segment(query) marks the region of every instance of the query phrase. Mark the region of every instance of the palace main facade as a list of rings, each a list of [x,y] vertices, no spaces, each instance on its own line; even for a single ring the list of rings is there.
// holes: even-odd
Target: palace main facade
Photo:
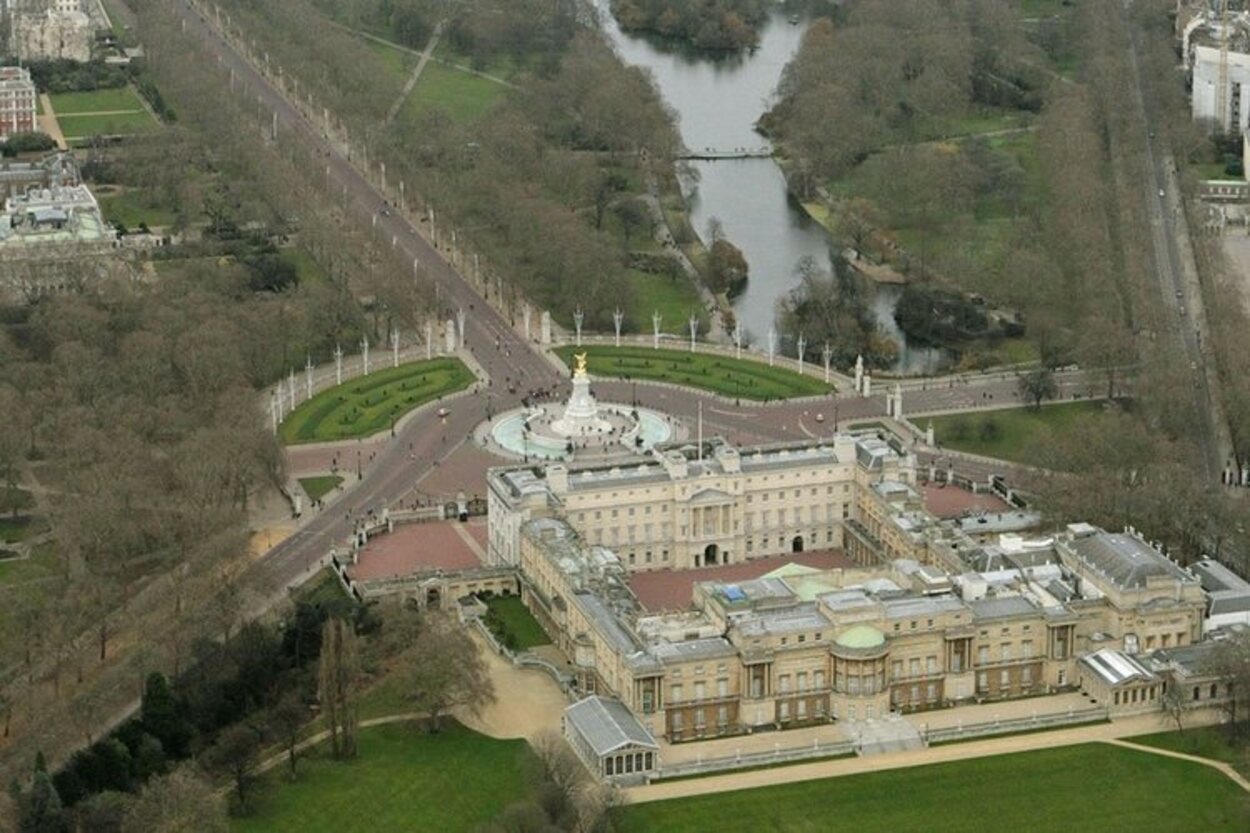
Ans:
[[[1081,657],[1182,648],[1200,640],[1206,600],[1199,580],[1132,532],[1114,533],[1077,523],[1047,537],[973,535],[962,521],[939,521],[923,511],[908,455],[882,438],[841,435],[827,442],[738,450],[723,444],[657,452],[651,461],[627,467],[571,471],[562,465],[497,469],[490,474],[490,557],[498,564],[519,567],[522,598],[576,668],[581,692],[617,697],[651,733],[675,741],[840,719],[875,718],[884,714],[1075,689],[1101,667]],[[646,610],[629,585],[632,574],[659,569],[681,570],[734,563],[816,547],[855,550],[855,566],[827,571],[791,564],[752,580],[694,582],[689,602],[671,610]],[[1162,685],[1138,679],[1141,708],[1157,708]],[[1012,512],[997,519],[1008,526],[1028,525],[1028,513]]]

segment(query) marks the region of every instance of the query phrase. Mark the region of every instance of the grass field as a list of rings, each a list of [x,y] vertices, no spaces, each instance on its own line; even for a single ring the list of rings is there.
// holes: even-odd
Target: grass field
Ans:
[[[1126,738],[1131,742],[1153,747],[1197,756],[1232,764],[1244,774],[1250,771],[1250,756],[1243,755],[1239,759],[1238,750],[1229,742],[1227,725],[1186,728],[1184,732],[1170,731]],[[1250,724],[1240,724],[1243,736],[1250,731]]]
[[[335,475],[299,478],[299,483],[311,500],[316,501],[330,493],[342,483],[343,478]]]
[[[105,220],[111,223],[120,223],[131,229],[136,228],[142,224],[146,224],[150,227],[163,227],[172,224],[175,218],[174,212],[158,201],[146,199],[141,190],[127,189],[114,193],[101,195],[99,201]]]
[[[49,541],[33,546],[30,558],[0,560],[0,586],[15,586],[30,582],[36,582],[55,574],[58,567],[54,542]],[[0,632],[5,628],[4,612],[0,612]]]
[[[385,429],[409,411],[425,403],[468,387],[476,377],[456,358],[439,358],[428,361],[418,361],[376,371],[365,377],[354,379],[320,393],[297,407],[282,424],[280,434],[285,443],[302,443],[366,437]]]
[[[470,123],[480,118],[504,95],[508,92],[508,88],[496,82],[431,61],[426,66],[401,111],[400,118],[411,122],[422,113],[433,108],[441,109],[456,123]]]
[[[113,111],[140,111],[144,109],[142,103],[132,88],[126,86],[116,88],[79,92],[54,93],[49,96],[54,110],[58,116]]]
[[[1096,402],[1079,402],[1044,406],[1036,411],[1024,408],[985,412],[976,414],[952,414],[932,418],[936,440],[941,446],[961,451],[1021,462],[1029,462],[1037,441],[1047,432],[1075,432],[1101,417],[1103,405]],[[929,417],[915,417],[922,428],[928,424]]]
[[[416,64],[418,60],[417,56],[398,48],[369,39],[367,43],[370,49],[380,58],[387,68],[391,72],[401,79],[406,78],[408,74]]]
[[[538,646],[548,644],[552,641],[518,596],[496,596],[485,600],[489,610],[487,625],[491,626],[493,621],[499,624],[491,629],[500,640],[510,649],[523,651]]]
[[[658,311],[662,319],[662,326],[667,326],[670,330],[679,325],[685,327],[692,312],[701,319],[700,329],[706,331],[706,314],[696,289],[688,279],[683,277],[671,278],[667,276],[630,269],[627,273],[633,293],[631,317],[643,331],[650,331],[653,313]]]
[[[323,756],[301,761],[299,778],[292,783],[283,778],[281,767],[263,778],[253,814],[230,821],[234,833],[372,833],[376,831],[438,831],[442,833],[468,833],[498,813],[505,806],[524,797],[532,757],[524,740],[496,741],[453,724],[437,735],[427,735],[411,725],[398,724],[361,729],[359,733],[359,757],[349,762],[334,762]]]
[[[127,112],[107,115],[80,115],[66,116],[58,115],[58,122],[67,140],[84,139],[96,136],[133,135],[155,131],[160,127],[146,111]]]
[[[159,129],[160,125],[146,109],[135,91],[130,86],[84,92],[58,93],[50,96],[51,103],[62,131],[68,140],[82,139],[98,135],[132,135],[149,132]]]
[[[1098,743],[1007,755],[628,806],[617,812],[618,833],[681,833],[714,829],[719,833],[850,831],[861,833],[940,830],[944,833],[997,833],[1004,830],[1082,832],[1132,830],[1208,833],[1245,830],[1250,819],[1244,793],[1222,774],[1201,765]]]
[[[279,250],[279,257],[295,267],[298,279],[301,284],[309,282],[325,282],[326,275],[314,258],[307,250],[297,247],[290,247]]]
[[[817,379],[781,367],[770,367],[762,362],[704,354],[661,349],[657,351],[644,347],[589,346],[582,348],[569,346],[559,348],[554,352],[570,367],[573,353],[587,352],[588,356],[588,370],[593,375],[675,383],[714,392],[729,397],[757,400],[770,400],[824,394],[831,389]]]

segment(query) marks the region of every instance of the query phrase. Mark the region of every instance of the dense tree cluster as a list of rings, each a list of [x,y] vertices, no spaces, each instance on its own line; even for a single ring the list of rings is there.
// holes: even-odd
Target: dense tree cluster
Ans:
[[[735,51],[753,46],[758,42],[759,28],[767,17],[770,4],[767,0],[611,0],[611,10],[624,30],[652,32],[670,38],[686,41],[697,49]]]
[[[849,269],[843,265],[831,274],[819,268],[811,258],[804,258],[796,268],[800,283],[778,302],[777,317],[780,331],[796,337],[802,333],[806,341],[806,352],[808,361],[820,359],[825,343],[831,347],[834,363],[840,366],[851,366],[861,354],[870,366],[889,366],[897,357],[897,346],[879,333]]]
[[[812,24],[797,55],[785,71],[779,89],[779,102],[763,122],[802,163],[800,188],[839,176],[887,143],[910,140],[941,131],[940,120],[965,115],[978,105],[1003,105],[1036,110],[1042,80],[1033,65],[1037,50],[1022,35],[1013,4],[999,0],[919,0],[903,4],[877,0],[848,4],[844,20],[821,19]]]

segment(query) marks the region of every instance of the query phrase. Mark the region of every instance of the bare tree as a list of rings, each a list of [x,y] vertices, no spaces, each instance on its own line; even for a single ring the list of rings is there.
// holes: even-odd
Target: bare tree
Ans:
[[[480,713],[481,708],[495,699],[494,687],[478,645],[450,615],[427,611],[423,618],[421,630],[412,646],[401,658],[402,667],[399,673],[410,701],[420,710],[428,714],[430,731],[440,731],[442,717],[453,708],[462,708],[473,714]]]
[[[358,639],[350,623],[336,617],[327,620],[323,627],[319,674],[319,690],[323,715],[329,728],[333,755],[337,758],[350,758],[356,754],[356,730],[357,722],[355,696],[360,670]]]
[[[309,712],[297,692],[288,692],[269,713],[268,728],[283,746],[287,754],[289,774],[292,779],[297,776],[297,751],[302,729],[308,720]]]
[[[222,800],[210,784],[185,767],[169,774],[151,779],[128,805],[123,816],[121,833],[224,833],[229,829]]]

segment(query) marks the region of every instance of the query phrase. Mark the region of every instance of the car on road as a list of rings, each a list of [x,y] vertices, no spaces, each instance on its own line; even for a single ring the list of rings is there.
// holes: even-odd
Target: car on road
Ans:
[[[1179,289],[1177,289],[1175,295],[1178,300],[1183,298],[1183,291]]]
[[[1165,190],[1163,189],[1159,189],[1158,194],[1159,197],[1161,198],[1165,197]]]
[[[1178,314],[1183,317],[1186,313],[1186,309],[1183,305],[1179,307]]]
[[[449,409],[444,407],[437,410],[437,415],[441,418],[446,418],[450,413]]]

